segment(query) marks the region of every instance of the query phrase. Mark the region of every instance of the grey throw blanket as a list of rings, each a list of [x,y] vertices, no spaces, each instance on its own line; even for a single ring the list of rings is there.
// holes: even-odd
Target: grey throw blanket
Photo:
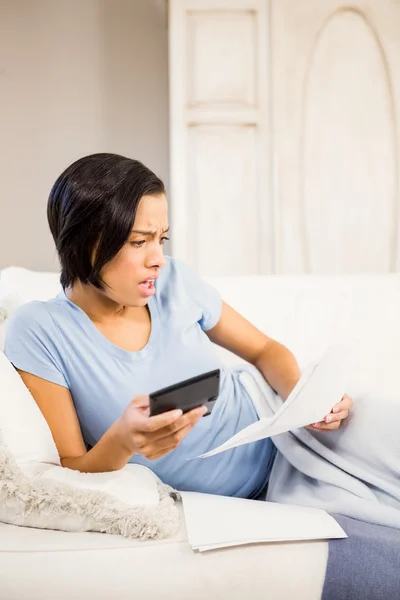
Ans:
[[[329,554],[322,596],[322,600],[396,600],[400,598],[400,571],[399,567],[400,553],[400,530],[359,521],[338,515],[333,515],[349,536],[346,540],[331,540],[329,544]]]
[[[268,486],[267,500],[325,509],[335,517],[349,536],[346,540],[330,540],[328,561],[323,591],[322,600],[399,600],[400,594],[400,398],[393,396],[393,385],[382,384],[374,390],[371,386],[371,377],[366,373],[364,390],[360,373],[355,373],[358,383],[349,392],[355,403],[349,419],[336,431],[322,433],[301,429],[275,436],[273,440],[278,450]],[[279,408],[282,402],[256,370],[249,366],[241,375],[241,382],[253,399],[260,416],[271,417]]]
[[[390,397],[374,398],[359,386],[359,393],[353,394],[354,406],[350,416],[337,431],[325,432],[316,432],[303,428],[276,436],[273,440],[278,450],[268,486],[267,500],[284,503],[315,507],[363,521],[400,529],[400,398],[395,401]],[[282,401],[271,389],[257,370],[248,366],[241,376],[241,381],[258,406],[263,402],[263,416],[270,417],[277,411]]]

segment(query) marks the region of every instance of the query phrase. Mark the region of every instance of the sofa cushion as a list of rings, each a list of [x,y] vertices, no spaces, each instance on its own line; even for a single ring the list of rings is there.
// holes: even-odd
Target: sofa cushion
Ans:
[[[1,350],[0,352],[0,426],[3,440],[14,458],[19,464],[34,462],[60,465],[59,455],[49,428],[39,408],[16,371]]]
[[[70,533],[19,528],[0,524],[0,578],[3,590],[7,590],[7,600],[70,600],[107,600],[114,598],[125,600],[138,597],[144,600],[159,598],[166,600],[218,600],[222,598],[241,600],[248,596],[253,600],[272,598],[276,600],[320,600],[324,579],[328,553],[328,543],[324,541],[276,544],[255,544],[224,549],[200,554],[192,551],[188,543],[184,520],[182,517],[180,531],[173,539],[141,542],[97,533]],[[25,577],[15,577],[16,572],[23,572]]]
[[[49,299],[57,295],[61,289],[60,280],[60,274],[56,272],[45,272],[35,271],[19,267],[8,267],[0,271],[0,298],[5,295],[18,295],[23,303],[33,300],[44,301]]]
[[[210,277],[206,279],[218,288],[224,300],[231,305],[264,332],[289,347],[303,367],[323,354],[329,345],[349,343],[361,349],[366,343],[366,348],[371,350],[383,343],[390,345],[395,340],[400,338],[400,321],[398,309],[400,302],[400,274],[389,275],[338,276],[264,276],[240,277]],[[228,363],[235,363],[241,360],[222,349],[221,354]]]
[[[59,273],[43,272],[34,271],[20,267],[9,267],[0,271],[0,351],[4,350],[6,331],[6,321],[18,306],[27,302],[34,300],[45,301],[57,295],[61,289]]]

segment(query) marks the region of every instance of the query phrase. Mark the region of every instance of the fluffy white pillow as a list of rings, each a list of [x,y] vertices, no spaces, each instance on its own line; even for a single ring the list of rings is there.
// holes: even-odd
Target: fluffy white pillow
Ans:
[[[150,471],[144,467],[133,465],[116,472],[95,474],[84,474],[57,466],[32,463],[29,466],[30,475],[20,469],[7,447],[0,437],[0,521],[11,524],[42,529],[52,529],[75,532],[84,531],[95,531],[121,535],[142,540],[169,537],[177,531],[179,522],[178,512],[173,500],[170,489],[160,483],[157,489],[157,481]]]
[[[145,539],[166,537],[173,534],[178,526],[179,518],[168,488],[148,468],[138,465],[127,465],[124,469],[109,473],[87,474],[63,468],[49,427],[35,401],[16,371],[4,354],[0,352],[0,521],[18,525],[69,531],[101,531]]]

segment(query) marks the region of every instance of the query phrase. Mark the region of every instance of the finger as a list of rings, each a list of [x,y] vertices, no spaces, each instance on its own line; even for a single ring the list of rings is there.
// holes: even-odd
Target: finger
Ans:
[[[171,447],[163,449],[159,451],[158,451],[154,454],[152,454],[149,456],[147,458],[152,461],[162,457],[167,454],[171,452],[175,449],[176,446],[171,446]]]
[[[139,429],[144,433],[151,433],[170,426],[178,420],[182,415],[182,410],[177,409],[170,411],[166,412],[159,415],[144,418],[143,423]]]
[[[165,443],[165,440],[172,439],[176,436],[180,435],[181,431],[188,429],[188,431],[193,428],[196,423],[200,420],[201,416],[199,415],[197,419],[183,422],[179,420],[171,426],[164,428],[152,433],[145,434],[142,436],[146,438],[146,443],[152,443],[153,446],[159,443]]]
[[[323,422],[315,423],[307,427],[309,429],[319,432],[329,431],[334,430],[339,428],[341,423],[340,421],[336,421],[328,424]]]
[[[317,429],[317,430],[322,432],[327,431],[337,430],[340,426],[341,425],[341,421],[334,421],[336,422],[328,423],[322,423]]]
[[[171,436],[170,436],[159,441],[164,443],[162,443],[162,447],[169,447],[172,445],[176,448],[188,434],[194,426],[193,423],[190,423],[184,427]]]
[[[343,411],[333,414],[332,413],[328,415],[324,418],[324,423],[329,423],[337,421],[341,421],[347,418],[349,414],[349,410],[343,410]]]
[[[175,440],[179,443],[196,424],[202,417],[203,413],[199,411],[197,418],[183,421],[179,419],[171,425],[151,433],[140,431],[135,431],[132,438],[132,441],[138,453],[143,454],[149,451],[150,448],[156,447],[157,449],[166,445]]]
[[[340,412],[340,410],[344,410],[345,409],[350,410],[353,405],[353,401],[350,397],[346,396],[345,396],[339,404],[335,407],[334,406],[335,410],[334,412]]]
[[[343,397],[342,401],[346,402],[348,405],[350,409],[353,404],[353,399],[351,397],[346,394]]]
[[[207,413],[208,408],[204,405],[201,405],[185,413],[185,415],[189,416],[190,419],[191,415],[193,418],[197,418],[197,416],[200,412],[202,416]]]
[[[176,421],[167,427],[164,427],[153,433],[145,434],[148,439],[154,441],[165,438],[178,432],[187,427],[193,428],[204,415],[207,409],[201,406],[193,411],[190,411],[190,413],[186,413]]]
[[[152,460],[169,452],[176,448],[182,440],[183,440],[193,427],[194,425],[190,424],[177,432],[164,438],[157,440],[157,442],[152,443],[145,447],[140,451],[140,455],[141,454],[150,460]]]
[[[331,412],[333,413],[337,413],[344,410],[349,410],[353,405],[353,401],[348,395],[344,395],[341,401],[333,407]]]
[[[318,422],[311,424],[305,427],[313,430],[319,430],[321,428],[322,424],[322,422]]]
[[[206,408],[202,406],[195,409],[183,415],[178,419],[172,423],[165,427],[159,429],[153,432],[144,432],[144,434],[149,441],[153,441],[167,437],[181,430],[189,425],[192,427],[200,420],[207,410]]]
[[[141,409],[145,408],[149,408],[150,403],[149,396],[149,395],[140,394],[140,395],[135,396],[131,401],[131,405],[137,408],[141,408]]]
[[[187,419],[183,420],[183,418],[180,419],[175,423],[171,426],[175,429],[171,432],[169,427],[159,431],[154,434],[149,435],[156,436],[155,439],[162,439],[171,435],[179,434],[187,428],[192,429],[205,414],[203,411],[198,411],[195,415],[191,415],[191,417]]]

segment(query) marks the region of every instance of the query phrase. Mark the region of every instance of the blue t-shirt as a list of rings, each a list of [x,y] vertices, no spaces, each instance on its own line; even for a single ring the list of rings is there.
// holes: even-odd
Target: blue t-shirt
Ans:
[[[20,307],[11,318],[7,328],[5,354],[17,368],[69,389],[72,396],[85,442],[92,447],[121,414],[134,396],[140,393],[147,394],[169,385],[217,368],[221,369],[220,394],[211,415],[201,419],[176,449],[158,460],[150,461],[139,455],[132,455],[130,462],[147,465],[165,482],[178,489],[242,497],[255,496],[267,482],[274,454],[272,441],[264,440],[239,447],[206,459],[186,460],[215,448],[240,430],[258,419],[255,408],[239,380],[237,371],[226,368],[217,357],[213,345],[204,331],[214,327],[220,318],[222,302],[218,292],[179,261],[167,257],[166,266],[161,269],[154,296],[150,297],[148,303],[151,319],[151,333],[147,344],[142,350],[135,352],[126,351],[111,343],[96,327],[84,312],[61,292],[56,298],[46,302],[31,302]]]

